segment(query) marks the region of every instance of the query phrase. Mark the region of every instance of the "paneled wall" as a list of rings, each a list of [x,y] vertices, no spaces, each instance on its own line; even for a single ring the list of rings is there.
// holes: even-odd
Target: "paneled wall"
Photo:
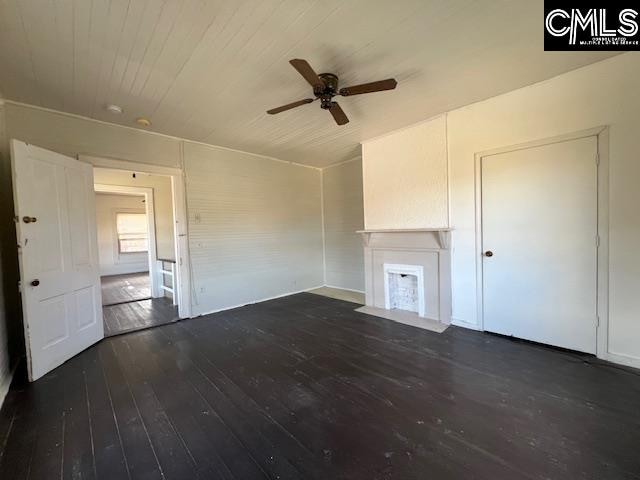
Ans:
[[[187,172],[187,196],[191,239],[194,315],[319,286],[323,284],[321,194],[321,170],[225,149],[205,146],[178,139],[21,105],[6,103],[6,138],[15,138],[71,156],[83,154],[179,168],[184,164]],[[8,351],[4,330],[7,325],[15,353],[22,348],[23,342],[17,287],[17,258],[12,220],[11,172],[6,139],[0,138],[2,214],[0,229],[2,241],[2,269],[0,303],[0,389],[2,384],[2,370],[7,368]]]
[[[362,229],[364,225],[362,179],[362,161],[360,157],[351,161],[326,168],[322,171],[325,247],[325,283],[329,286],[354,290],[364,291],[364,269],[363,248],[361,236],[355,232]]]
[[[442,116],[363,143],[364,216],[366,229],[410,229],[448,227],[448,198],[446,117]]]
[[[185,143],[185,162],[187,202],[189,206],[189,244],[193,277],[193,312],[199,314],[243,304],[323,285],[322,248],[321,189],[319,170],[221,148]]]
[[[7,138],[14,138],[73,157],[79,154],[93,155],[135,162],[174,167],[178,167],[180,159],[180,140],[164,136],[152,134],[139,130],[54,112],[15,104],[6,103]]]

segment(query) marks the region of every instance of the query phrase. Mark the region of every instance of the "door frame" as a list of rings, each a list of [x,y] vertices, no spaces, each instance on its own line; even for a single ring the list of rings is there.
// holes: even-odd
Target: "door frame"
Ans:
[[[145,211],[147,218],[148,252],[147,252],[151,294],[154,299],[163,296],[160,286],[160,277],[156,259],[157,255],[155,220],[155,211],[153,189],[149,187],[141,187],[101,184],[94,184],[94,191],[98,193],[105,193],[144,196],[145,200]]]
[[[174,222],[174,235],[176,266],[176,289],[178,308],[178,315],[180,319],[191,318],[192,314],[191,291],[191,275],[188,236],[187,208],[186,201],[184,172],[181,168],[169,167],[134,162],[123,160],[80,154],[78,159],[92,165],[96,168],[104,168],[166,176],[171,178]]]
[[[483,252],[482,207],[482,161],[484,157],[589,137],[595,136],[597,140],[597,229],[598,241],[596,253],[597,257],[597,284],[596,313],[598,320],[596,328],[596,357],[603,359],[612,359],[608,348],[609,302],[609,147],[609,126],[600,126],[594,128],[494,149],[478,152],[474,154],[475,218],[476,303],[477,307],[478,329],[484,332],[484,292],[482,252]],[[552,235],[556,232],[546,232]]]

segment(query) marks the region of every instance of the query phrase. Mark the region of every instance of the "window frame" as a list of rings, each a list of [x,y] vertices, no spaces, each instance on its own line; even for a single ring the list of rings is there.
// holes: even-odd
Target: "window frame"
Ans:
[[[148,256],[150,253],[150,245],[151,239],[149,233],[149,220],[146,208],[137,209],[127,208],[115,208],[113,211],[113,224],[114,246],[114,252],[117,259],[128,259],[135,255],[143,255]],[[122,251],[120,243],[120,234],[118,230],[118,214],[123,214],[144,215],[146,218],[145,232],[147,241],[147,246],[146,250],[131,252]]]

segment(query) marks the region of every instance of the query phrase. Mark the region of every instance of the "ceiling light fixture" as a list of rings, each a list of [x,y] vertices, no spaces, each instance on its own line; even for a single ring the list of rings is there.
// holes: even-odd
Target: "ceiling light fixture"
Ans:
[[[137,124],[143,127],[149,127],[151,124],[150,120],[144,117],[137,117],[135,121]]]
[[[123,113],[123,111],[122,107],[119,106],[114,104],[109,104],[105,106],[105,109],[109,112],[113,114],[117,114],[118,115]]]

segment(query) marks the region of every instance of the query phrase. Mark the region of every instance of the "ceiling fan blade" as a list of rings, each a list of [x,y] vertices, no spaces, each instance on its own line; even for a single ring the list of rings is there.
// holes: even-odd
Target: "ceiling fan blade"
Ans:
[[[394,79],[388,79],[384,80],[373,82],[342,88],[339,90],[339,94],[343,96],[347,96],[370,93],[381,91],[390,90],[395,89],[397,85],[397,81]]]
[[[338,125],[343,125],[349,122],[349,119],[341,108],[338,103],[332,101],[332,105],[329,110]]]
[[[295,102],[269,110],[266,112],[269,114],[276,114],[287,110],[292,109],[305,104],[311,103],[315,100],[313,99],[307,98],[309,99],[306,99]]]
[[[290,63],[306,80],[315,90],[324,88],[324,83],[309,64],[306,60],[300,59],[291,59]]]

